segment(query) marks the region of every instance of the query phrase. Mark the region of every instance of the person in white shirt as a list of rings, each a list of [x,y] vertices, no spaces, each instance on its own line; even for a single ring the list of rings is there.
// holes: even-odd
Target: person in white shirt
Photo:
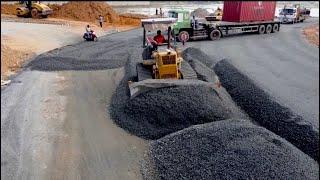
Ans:
[[[89,38],[90,36],[91,38],[92,29],[91,31],[90,25],[87,25],[86,28],[86,32]]]

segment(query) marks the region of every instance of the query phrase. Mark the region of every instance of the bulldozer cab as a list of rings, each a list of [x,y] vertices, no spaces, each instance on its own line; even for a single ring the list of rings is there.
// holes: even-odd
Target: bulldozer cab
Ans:
[[[168,31],[173,25],[178,20],[175,18],[154,18],[152,19],[142,19],[141,22],[143,30],[143,46],[144,48],[148,46],[149,45],[153,46],[156,42],[153,39],[153,38],[156,33],[156,31],[160,30],[164,35],[168,35]],[[168,39],[166,39],[166,43],[160,45],[167,45],[168,41]]]
[[[181,76],[179,72],[180,62],[181,64],[182,59],[179,53],[174,48],[173,50],[171,40],[172,36],[171,26],[176,22],[176,18],[158,18],[154,19],[147,19],[141,20],[143,29],[143,44],[144,50],[142,56],[143,58],[142,65],[145,69],[149,69],[152,73],[152,79],[179,79]],[[159,30],[161,30],[166,38],[166,42],[161,44],[160,44],[153,40],[155,33]]]
[[[155,18],[153,19],[145,19],[141,20],[141,22],[143,29],[143,44],[144,50],[142,56],[144,63],[154,64],[155,62],[155,57],[160,57],[155,55],[158,53],[161,52],[168,52],[166,51],[172,48],[171,38],[173,33],[171,28],[172,26],[177,20],[176,18]],[[165,37],[165,43],[158,44],[154,39],[155,34],[159,29]],[[164,55],[166,54],[160,54],[162,55],[160,56]]]

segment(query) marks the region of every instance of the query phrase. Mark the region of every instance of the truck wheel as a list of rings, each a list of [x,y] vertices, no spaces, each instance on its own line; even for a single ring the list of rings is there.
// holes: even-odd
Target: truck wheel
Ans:
[[[211,40],[216,40],[220,39],[221,35],[221,32],[218,30],[215,30],[211,31],[211,32],[209,36]]]
[[[266,27],[266,33],[269,34],[272,32],[272,25],[270,24],[269,23]]]
[[[178,36],[179,41],[182,42],[182,41],[187,42],[189,39],[189,33],[186,31],[181,31]]]
[[[258,33],[260,34],[264,34],[266,29],[265,26],[266,25],[260,25],[259,28]]]
[[[272,30],[273,34],[274,33],[279,31],[279,25],[278,24],[274,24]]]
[[[38,18],[38,13],[37,9],[32,9],[31,14],[32,18]]]

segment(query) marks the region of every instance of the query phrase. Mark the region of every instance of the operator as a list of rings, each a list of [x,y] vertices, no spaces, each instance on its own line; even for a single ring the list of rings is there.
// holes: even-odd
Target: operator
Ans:
[[[154,36],[154,40],[159,44],[165,43],[165,39],[163,35],[161,34],[161,30],[159,30],[158,29],[157,34],[158,35]]]

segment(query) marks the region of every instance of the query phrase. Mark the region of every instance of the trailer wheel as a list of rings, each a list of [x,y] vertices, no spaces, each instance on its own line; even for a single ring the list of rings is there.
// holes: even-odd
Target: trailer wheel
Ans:
[[[266,29],[265,26],[266,25],[260,25],[259,28],[258,33],[260,34],[264,34]]]
[[[38,18],[39,16],[38,17],[38,13],[37,9],[33,9],[32,8],[31,13],[32,18]]]
[[[187,42],[189,39],[189,33],[186,31],[181,31],[178,36],[179,41],[182,42],[182,41]]]
[[[221,35],[221,32],[218,30],[215,30],[211,31],[211,32],[209,36],[211,40],[216,40],[220,39]]]
[[[278,24],[274,24],[272,30],[273,34],[274,33],[279,31],[279,25]]]
[[[269,23],[266,27],[266,33],[269,34],[272,32],[272,25],[270,24]]]

